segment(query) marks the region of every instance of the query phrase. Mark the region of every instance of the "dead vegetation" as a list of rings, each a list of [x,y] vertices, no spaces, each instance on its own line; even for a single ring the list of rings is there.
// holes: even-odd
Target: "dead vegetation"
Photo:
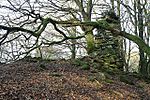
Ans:
[[[4,64],[0,65],[0,99],[3,100],[149,100],[150,96],[149,84],[141,80],[136,80],[140,84],[138,85],[130,85],[120,81],[116,75],[112,75],[107,73],[105,79],[98,79],[96,75],[98,75],[99,71],[93,71],[92,67],[91,69],[85,70],[73,64],[72,65],[72,61],[63,60],[57,61],[46,61],[38,62],[32,60],[30,61],[25,60],[21,60],[16,62],[8,64]]]

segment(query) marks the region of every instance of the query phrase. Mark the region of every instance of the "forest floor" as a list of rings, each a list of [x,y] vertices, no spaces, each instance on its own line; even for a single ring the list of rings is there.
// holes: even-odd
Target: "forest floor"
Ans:
[[[112,79],[99,80],[95,79],[90,79],[90,76],[94,77],[95,73],[97,73],[98,72],[93,72],[89,70],[84,70],[74,65],[68,61],[65,60],[55,61],[40,62],[32,61],[21,60],[8,64],[1,64],[0,67],[0,100],[150,100],[150,83],[148,83],[142,80],[137,80],[136,83],[141,85],[130,85],[126,83],[120,81],[115,75],[111,75]]]

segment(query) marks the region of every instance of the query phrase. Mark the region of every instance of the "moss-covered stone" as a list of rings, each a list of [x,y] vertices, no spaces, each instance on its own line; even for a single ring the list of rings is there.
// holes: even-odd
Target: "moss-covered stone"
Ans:
[[[137,80],[135,77],[127,75],[120,75],[120,81],[124,82],[131,85],[135,85]]]
[[[99,30],[97,34],[99,34],[95,36],[95,42],[96,48],[95,53],[94,53],[96,58],[98,58],[97,56],[99,56],[100,61],[101,60],[103,60],[103,67],[107,68],[109,67],[113,68],[117,68],[120,69],[120,67],[123,68],[122,65],[123,67],[123,63],[120,58],[121,57],[120,54],[119,47],[118,43],[119,44],[115,37],[109,32],[104,31],[104,29],[102,32],[100,28],[97,29]]]

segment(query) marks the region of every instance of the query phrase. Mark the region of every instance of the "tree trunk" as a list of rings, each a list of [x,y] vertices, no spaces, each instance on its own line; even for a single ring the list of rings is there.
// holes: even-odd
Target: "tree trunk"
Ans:
[[[95,46],[93,33],[92,31],[89,31],[85,36],[87,44],[87,52],[89,55],[92,54],[93,50],[94,52]]]
[[[123,64],[121,64],[122,66],[121,65],[123,71],[125,69],[122,67],[126,65],[125,54],[124,50],[123,49],[123,44],[124,38],[120,36],[117,37],[118,41],[118,47],[119,45],[118,49],[119,47],[119,52],[118,52],[120,56],[120,60],[122,60],[119,62]],[[122,18],[120,17],[121,15],[120,11],[121,13],[120,8],[121,3],[120,2],[122,1],[118,0],[117,1],[117,13],[119,18]],[[121,22],[117,24],[120,24],[118,25],[119,27],[118,28],[121,32]],[[127,69],[126,69],[127,71],[129,70]]]
[[[144,17],[143,19],[143,9],[141,8],[141,4],[140,0],[137,1],[138,6],[137,4],[138,14],[138,26],[139,32],[139,36],[144,42],[144,34],[143,33],[144,29],[142,28],[144,28],[143,21]],[[145,64],[146,62],[143,50],[142,51],[141,47],[139,47],[140,59],[139,65],[140,69],[141,70],[139,70],[142,75],[143,73],[143,75],[147,73],[146,69],[147,69]]]
[[[83,21],[87,22],[90,21],[91,21],[91,17],[93,6],[92,0],[88,0],[87,2],[86,9],[84,9],[83,0],[79,1],[81,0],[75,0],[75,1],[78,6],[81,13],[83,17]],[[85,36],[87,45],[87,53],[90,54],[94,51],[95,47],[94,39],[93,32],[91,31],[89,31],[89,27],[88,26],[84,26],[82,27],[81,27],[86,34]]]

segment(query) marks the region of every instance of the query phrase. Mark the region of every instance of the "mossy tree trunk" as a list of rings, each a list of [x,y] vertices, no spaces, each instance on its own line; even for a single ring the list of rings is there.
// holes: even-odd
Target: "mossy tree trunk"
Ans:
[[[123,43],[124,39],[124,38],[120,36],[117,37],[118,43],[119,48],[118,46],[119,50],[118,52],[122,61],[123,62],[120,62],[122,66],[121,67],[122,70],[124,70],[124,66],[126,66],[126,63],[125,52],[123,46],[124,41]],[[117,0],[117,14],[120,19],[121,17],[121,1],[119,0]],[[120,21],[117,26],[118,26],[118,28],[121,32],[121,21]],[[128,72],[128,68],[126,67],[126,71]],[[115,7],[114,6],[114,8],[115,8]]]
[[[88,22],[73,22],[59,21],[61,22],[56,21],[57,24],[69,24],[71,26],[84,26],[82,25],[87,26],[93,26],[93,28],[91,29],[97,28],[101,28],[105,30],[112,31],[110,32],[114,35],[112,36],[122,36],[132,41],[138,45],[143,51],[144,52],[148,55],[149,58],[150,56],[150,49],[149,45],[145,43],[142,39],[137,36],[133,35],[123,31],[121,31],[117,29],[112,25],[110,24],[105,20],[99,20],[101,21],[93,22],[94,21]]]
[[[119,35],[120,35],[132,41],[138,45],[141,49],[141,50],[147,54],[149,58],[150,56],[150,48],[142,39],[137,36],[124,32],[120,32],[116,31],[118,34]],[[114,32],[115,32],[115,31],[114,30]]]
[[[72,43],[71,46],[71,51],[72,55],[71,53],[71,59],[75,59],[76,57],[76,46],[77,40],[76,39],[72,39],[71,42]],[[70,33],[71,36],[76,37],[76,27],[72,29],[72,33]]]
[[[93,33],[94,32],[90,31],[85,35],[87,46],[87,53],[90,54],[94,51],[95,47],[94,38]]]
[[[79,1],[81,0],[75,0],[75,2],[77,5],[78,6],[83,18],[84,23],[85,22],[89,21],[90,23],[91,19],[92,11],[93,7],[93,3],[91,2],[94,0],[88,0],[87,3],[86,7],[84,7],[84,1],[83,0]],[[85,37],[87,45],[87,48],[86,49],[88,54],[91,54],[94,50],[95,46],[93,33],[91,29],[91,32],[89,29],[91,28],[88,26],[83,26],[81,27],[82,29],[85,33]]]
[[[138,35],[144,42],[144,35],[143,32],[144,34],[144,30],[143,19],[144,19],[143,16],[143,9],[141,8],[141,4],[140,0],[137,0],[137,4],[138,14],[138,28],[139,34]],[[139,69],[140,73],[144,75],[145,73],[146,75],[146,64],[145,66],[146,61],[145,56],[143,51],[139,46],[140,59],[139,66],[140,68]]]

